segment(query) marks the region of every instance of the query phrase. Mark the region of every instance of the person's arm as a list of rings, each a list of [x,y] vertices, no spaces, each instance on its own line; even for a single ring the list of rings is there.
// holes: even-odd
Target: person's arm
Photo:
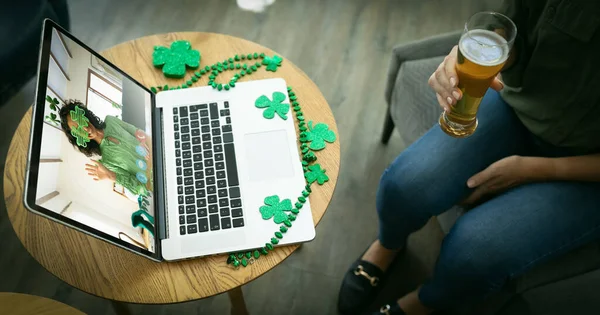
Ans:
[[[529,163],[532,168],[532,175],[535,180],[546,181],[554,180],[577,181],[585,181],[600,182],[600,154],[591,154],[593,155],[574,156],[570,157],[554,158],[527,157],[526,159],[531,159]]]
[[[502,159],[492,164],[487,168],[468,179],[467,186],[473,190],[467,198],[461,203],[467,205],[473,205],[479,203],[482,197],[487,196],[494,195],[512,187],[518,186],[527,183],[545,181],[577,181],[600,182],[600,154],[557,158],[510,156]]]

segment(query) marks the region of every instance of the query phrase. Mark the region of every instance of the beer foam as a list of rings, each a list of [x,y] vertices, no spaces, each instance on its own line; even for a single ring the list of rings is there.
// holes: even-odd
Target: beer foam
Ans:
[[[507,60],[509,52],[508,42],[500,35],[492,31],[482,29],[470,30],[462,36],[459,42],[459,47],[462,54],[472,62],[484,66],[493,66],[501,64]]]

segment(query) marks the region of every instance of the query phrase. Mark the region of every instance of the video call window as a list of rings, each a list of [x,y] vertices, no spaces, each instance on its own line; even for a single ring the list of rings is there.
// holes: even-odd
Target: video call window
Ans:
[[[151,99],[149,93],[94,56],[88,51],[57,31],[53,30],[47,83],[39,169],[35,204],[50,210],[151,252],[155,252],[154,231],[153,183],[151,145]]]

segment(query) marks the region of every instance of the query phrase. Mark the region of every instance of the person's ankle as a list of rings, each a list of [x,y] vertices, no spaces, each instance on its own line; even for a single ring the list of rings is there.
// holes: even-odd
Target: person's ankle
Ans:
[[[362,259],[371,263],[375,265],[381,269],[381,270],[385,271],[393,261],[400,250],[393,249],[389,249],[383,246],[379,240],[375,240],[363,255],[361,258]]]
[[[397,300],[397,302],[401,309],[408,315],[426,315],[430,314],[434,311],[422,304],[418,296],[418,294],[420,287],[418,289],[411,292],[401,298]]]
[[[401,251],[406,245],[402,246],[399,248],[389,248],[383,245],[380,240],[376,239],[372,245],[372,246],[376,247],[377,250],[386,254],[393,255],[395,255]]]

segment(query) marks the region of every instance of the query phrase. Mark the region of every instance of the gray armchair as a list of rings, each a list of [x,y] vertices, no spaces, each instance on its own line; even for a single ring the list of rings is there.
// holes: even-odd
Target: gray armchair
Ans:
[[[540,315],[555,314],[600,314],[600,300],[597,296],[600,292],[600,243],[592,243],[555,260],[540,266],[520,277],[508,283],[502,291],[489,298],[486,302],[463,310],[454,310],[457,314],[497,315],[530,314]],[[399,46],[393,49],[385,95],[388,107],[381,140],[386,145],[394,129],[397,129],[405,145],[409,145],[436,124],[441,112],[434,93],[429,87],[427,83],[429,77],[459,39],[460,31],[433,37]],[[462,212],[459,207],[455,207],[437,218],[443,231],[447,233]]]

